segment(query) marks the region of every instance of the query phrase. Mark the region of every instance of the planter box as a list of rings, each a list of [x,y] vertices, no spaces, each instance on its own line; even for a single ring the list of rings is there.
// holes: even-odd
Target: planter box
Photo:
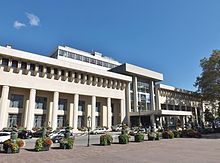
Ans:
[[[68,145],[66,144],[60,143],[60,148],[63,149],[72,149],[73,147],[72,148]]]
[[[8,148],[4,151],[8,154],[12,154],[19,153],[20,152],[20,148],[17,149],[19,150],[14,151],[13,152],[11,148]]]

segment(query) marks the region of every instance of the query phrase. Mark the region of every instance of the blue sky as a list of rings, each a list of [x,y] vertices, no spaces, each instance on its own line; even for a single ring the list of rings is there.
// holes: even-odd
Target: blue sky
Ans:
[[[127,62],[160,72],[164,73],[164,79],[163,83],[191,90],[195,90],[193,84],[196,78],[201,72],[199,65],[200,59],[209,56],[213,49],[220,49],[220,1],[216,0],[209,1],[205,0],[184,0],[180,1],[174,0],[108,0],[58,0],[54,1],[50,0],[40,0],[36,1],[30,0],[2,0],[0,14],[0,45],[10,44],[15,48],[45,55],[49,54],[55,49],[57,45],[66,45],[87,51],[98,51],[121,62]]]

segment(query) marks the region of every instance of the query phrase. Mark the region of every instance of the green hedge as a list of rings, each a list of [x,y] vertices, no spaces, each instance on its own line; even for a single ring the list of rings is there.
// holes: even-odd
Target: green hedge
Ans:
[[[174,133],[170,130],[166,130],[168,131],[164,131],[162,134],[162,138],[165,139],[173,139],[174,137]]]
[[[140,142],[144,141],[144,134],[142,133],[138,133],[134,135],[135,142]]]
[[[112,136],[109,134],[104,134],[106,135],[101,135],[100,138],[100,145],[104,145],[103,146],[107,145],[111,145],[113,140]]]
[[[129,142],[129,138],[128,134],[122,134],[118,136],[119,142],[119,144],[128,144]]]

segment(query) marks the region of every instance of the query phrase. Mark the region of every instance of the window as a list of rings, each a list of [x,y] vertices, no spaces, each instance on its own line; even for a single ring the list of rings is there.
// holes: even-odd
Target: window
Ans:
[[[68,71],[68,77],[71,77],[72,76],[72,72],[70,71]]]
[[[100,116],[95,116],[95,127],[101,126],[100,125]]]
[[[78,60],[82,61],[82,56],[77,54],[75,54],[76,56],[76,60]]]
[[[23,108],[23,100],[24,96],[23,95],[11,94],[10,101],[10,107],[17,108]]]
[[[78,112],[79,111],[85,111],[85,101],[83,101],[79,100]]]
[[[96,64],[96,59],[90,58],[90,63],[92,64]]]
[[[56,68],[54,68],[54,74],[57,75],[58,73],[58,69]]]
[[[8,119],[8,127],[12,127],[15,122],[17,125],[17,126],[21,126],[21,114],[9,114]]]
[[[30,69],[31,71],[35,71],[35,64],[30,64]]]
[[[111,112],[114,113],[114,105],[115,104],[111,103]]]
[[[39,65],[39,72],[41,72],[42,74],[43,70],[43,66],[41,65]]]
[[[101,108],[101,103],[100,102],[96,102],[96,112],[100,112]]]
[[[65,126],[65,118],[66,120],[65,116],[61,115],[58,115],[57,118],[57,127],[60,128]]]
[[[78,116],[78,120],[77,127],[79,128],[83,128],[84,126],[84,116]]]
[[[107,62],[103,62],[103,66],[106,67],[108,67],[108,63]]]
[[[97,65],[102,66],[102,61],[98,60],[97,61]]]
[[[18,68],[18,61],[14,60],[12,60],[12,67],[14,68]]]
[[[59,99],[58,110],[67,110],[67,99]]]
[[[89,64],[89,57],[87,57],[83,56],[83,60],[84,62],[88,62]]]
[[[45,116],[46,118],[45,114],[43,115],[34,115],[34,127],[40,128],[45,124],[43,124],[45,121]]]
[[[27,63],[25,62],[21,62],[21,68],[25,70],[27,69]]]
[[[61,76],[64,76],[65,72],[64,70],[61,70]]]
[[[49,67],[45,68],[47,69],[47,73],[49,73],[50,75],[51,71],[51,68]]]
[[[36,104],[35,108],[38,109],[46,109],[47,102],[47,98],[45,97],[41,97],[37,96],[36,99]]]
[[[4,66],[8,66],[9,60],[10,59],[3,58],[2,61],[2,65]]]
[[[147,93],[149,93],[149,84],[145,82],[141,81],[139,81],[138,80],[137,85],[138,92]]]

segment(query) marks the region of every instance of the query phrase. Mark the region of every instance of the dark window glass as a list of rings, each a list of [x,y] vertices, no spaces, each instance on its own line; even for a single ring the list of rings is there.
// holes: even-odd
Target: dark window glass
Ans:
[[[67,110],[67,99],[59,99],[58,110]]]
[[[12,60],[12,67],[14,68],[18,68],[18,61],[14,60]]]
[[[51,68],[49,67],[47,67],[47,73],[51,74],[49,73],[51,73]]]
[[[100,102],[96,102],[96,112],[100,112],[101,108],[101,103]]]
[[[54,68],[54,74],[57,75],[58,73],[58,69],[56,68]]]
[[[21,62],[21,68],[23,69],[27,69],[27,63],[25,62]]]
[[[2,61],[2,65],[4,66],[8,66],[9,60],[10,59],[3,58]]]
[[[45,97],[41,97],[37,96],[36,99],[36,104],[35,108],[38,109],[46,109],[47,105],[46,107],[47,103],[47,98]]]
[[[61,70],[61,75],[64,76],[65,72],[64,70]]]
[[[11,94],[10,101],[10,107],[17,108],[23,108],[23,102],[24,96],[23,95]]]
[[[41,65],[39,65],[39,72],[41,72],[42,74],[43,70],[43,66]]]
[[[76,55],[76,60],[78,60],[82,61],[82,56],[77,54]]]
[[[78,111],[85,111],[85,101],[83,101],[79,100]]]
[[[30,69],[31,71],[35,71],[35,64],[30,64]]]
[[[84,62],[88,62],[89,64],[89,57],[87,57],[83,56],[83,60]]]

